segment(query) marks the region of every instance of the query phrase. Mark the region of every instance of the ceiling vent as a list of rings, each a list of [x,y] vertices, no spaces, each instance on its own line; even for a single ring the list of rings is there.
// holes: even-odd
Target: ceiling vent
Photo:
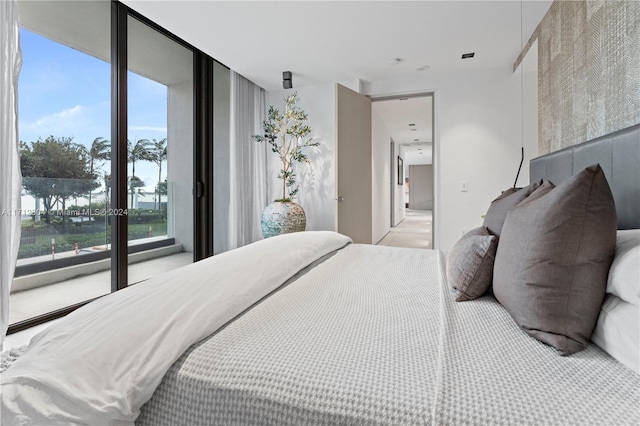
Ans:
[[[475,52],[470,52],[472,53],[468,53],[462,54],[462,59],[464,59],[473,58],[475,54]]]

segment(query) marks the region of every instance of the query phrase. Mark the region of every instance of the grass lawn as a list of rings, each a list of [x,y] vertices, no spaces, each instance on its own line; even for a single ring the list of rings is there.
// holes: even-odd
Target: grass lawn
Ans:
[[[34,228],[32,222],[23,220],[23,236],[21,240],[18,257],[20,259],[51,254],[51,240],[55,239],[55,252],[73,251],[77,242],[79,249],[108,244],[111,242],[110,228],[105,229],[104,224],[86,225],[82,227],[76,227],[69,225],[64,228],[52,225]],[[167,221],[161,221],[128,225],[128,240],[140,239],[149,237],[167,235]],[[28,222],[26,227],[24,222]]]

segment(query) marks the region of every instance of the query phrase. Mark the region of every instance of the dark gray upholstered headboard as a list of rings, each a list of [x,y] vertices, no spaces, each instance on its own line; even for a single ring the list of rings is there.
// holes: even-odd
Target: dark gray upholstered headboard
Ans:
[[[614,197],[618,219],[618,229],[635,229],[640,228],[640,123],[633,126],[599,138],[536,158],[532,159],[530,163],[530,181],[546,179],[557,185],[590,165],[599,163],[605,173]]]

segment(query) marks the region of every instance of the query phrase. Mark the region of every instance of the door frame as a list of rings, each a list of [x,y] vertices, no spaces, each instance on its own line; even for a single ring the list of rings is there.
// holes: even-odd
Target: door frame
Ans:
[[[406,93],[394,94],[370,95],[372,102],[388,100],[395,100],[405,98],[411,98],[432,96],[432,112],[431,116],[432,124],[432,154],[433,176],[433,195],[434,199],[432,225],[432,248],[436,250],[439,246],[439,234],[437,225],[440,219],[440,156],[439,129],[437,122],[437,115],[436,111],[439,110],[439,95],[437,90],[428,90]],[[393,210],[390,215],[393,224]],[[393,163],[393,154],[391,159]]]
[[[395,218],[395,196],[394,192],[396,183],[396,176],[392,173],[395,156],[395,141],[390,137],[390,155],[389,159],[390,171],[389,176],[390,174],[390,228],[394,228]]]

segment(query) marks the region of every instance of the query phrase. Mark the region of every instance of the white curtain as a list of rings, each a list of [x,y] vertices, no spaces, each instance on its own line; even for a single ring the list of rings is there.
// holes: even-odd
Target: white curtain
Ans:
[[[18,8],[16,0],[0,1],[0,149],[0,327],[0,348],[1,350],[8,327],[9,315],[9,296],[19,247],[21,226],[20,207],[21,179],[18,145],[19,141],[17,128],[18,112],[17,94],[18,86],[18,78],[22,63],[19,42]]]
[[[261,134],[266,109],[265,91],[261,88],[235,72],[231,71],[231,84],[230,119],[231,123],[230,140],[230,191],[228,237],[228,249],[236,248],[261,239],[260,217],[263,209],[267,204],[267,144],[254,142],[251,135]]]

